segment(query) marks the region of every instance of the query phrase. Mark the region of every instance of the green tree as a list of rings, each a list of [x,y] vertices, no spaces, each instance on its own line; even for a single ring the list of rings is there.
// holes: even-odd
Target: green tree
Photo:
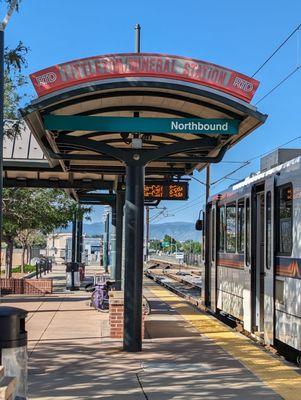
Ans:
[[[22,248],[21,271],[23,274],[24,270],[24,265],[29,262],[29,258],[31,247],[35,245],[37,246],[41,246],[45,247],[46,245],[46,236],[39,231],[40,230],[32,229],[25,229],[21,231],[20,231],[15,242],[17,246],[18,245]]]
[[[18,111],[21,102],[25,99],[26,95],[24,88],[27,83],[27,79],[22,72],[23,68],[27,66],[26,56],[29,50],[21,40],[14,48],[10,48],[6,47],[4,50],[4,64],[5,68],[4,75],[4,102],[3,106],[4,118],[4,127],[6,136],[13,138],[15,135],[20,133],[22,126],[22,121]],[[20,2],[19,0],[0,0],[0,3],[5,3],[8,10],[8,17],[14,8],[18,11]]]
[[[161,249],[161,241],[156,239],[152,239],[154,240],[150,240],[150,249],[156,250],[156,251]]]
[[[171,236],[166,234],[163,239],[163,242],[169,243],[169,246],[165,246],[163,249],[163,251],[168,252],[174,252],[180,249],[181,246],[179,242]]]
[[[79,210],[76,202],[69,197],[66,192],[55,189],[38,189],[10,188],[3,190],[3,238],[7,245],[6,258],[6,277],[10,277],[12,268],[12,260],[14,243],[22,231],[38,231],[43,234],[46,235],[61,227],[66,227],[72,219],[75,211],[82,214],[90,212],[90,208],[82,208]]]
[[[196,242],[192,240],[188,240],[184,242],[183,246],[183,250],[185,253],[189,253],[200,254],[201,252],[201,244],[200,242]]]

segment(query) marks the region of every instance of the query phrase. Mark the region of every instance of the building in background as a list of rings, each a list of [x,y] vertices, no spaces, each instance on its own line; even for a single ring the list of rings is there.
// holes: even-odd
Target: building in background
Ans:
[[[45,251],[45,255],[54,257],[59,261],[61,260],[62,262],[71,261],[72,253],[72,233],[55,233],[47,236],[47,247]],[[85,234],[83,237],[83,249],[82,260],[86,265],[95,264],[100,264],[102,256],[103,243],[103,239],[102,235],[99,237],[87,237]]]
[[[93,238],[91,237],[83,236],[83,246],[82,261],[87,265],[96,264],[100,265],[102,259],[103,249],[103,236]],[[65,258],[67,262],[71,261],[72,255],[72,235],[66,239],[66,243]]]
[[[54,233],[47,236],[47,242],[46,253],[45,255],[64,260],[66,259],[66,244],[68,240],[68,239],[72,240],[72,233]]]

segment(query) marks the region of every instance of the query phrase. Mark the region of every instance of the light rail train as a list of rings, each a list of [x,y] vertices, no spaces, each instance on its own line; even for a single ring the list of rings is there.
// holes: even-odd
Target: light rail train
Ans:
[[[280,149],[261,159],[261,170],[226,190],[210,197],[204,211],[203,242],[205,271],[204,276],[204,302],[212,312],[226,315],[243,325],[244,330],[257,337],[267,345],[277,347],[283,346],[293,351],[300,361],[301,349],[301,149]]]

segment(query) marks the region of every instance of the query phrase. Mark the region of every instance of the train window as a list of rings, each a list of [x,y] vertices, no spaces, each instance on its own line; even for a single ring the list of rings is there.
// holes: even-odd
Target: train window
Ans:
[[[219,250],[220,252],[224,252],[225,250],[225,207],[223,206],[221,206],[219,210],[219,220],[220,224],[219,229]]]
[[[292,250],[292,208],[293,204],[292,202],[293,196],[293,192],[292,185],[290,184],[277,188],[277,203],[278,207],[277,224],[277,252],[281,254],[290,255]]]
[[[238,253],[243,253],[244,251],[245,242],[244,231],[244,203],[243,201],[239,201],[238,203],[237,216],[237,247]]]
[[[203,262],[205,259],[205,232],[206,232],[204,228],[201,232],[202,236],[201,242],[202,244],[201,253]]]
[[[266,197],[266,268],[269,269],[271,268],[272,258],[272,249],[271,245],[272,233],[272,222],[271,197],[271,193],[272,192],[268,191]]]
[[[246,236],[245,240],[246,244],[246,265],[250,265],[250,259],[251,261],[250,252],[250,231],[251,227],[250,220],[251,222],[250,213],[250,201],[248,197],[246,200]]]
[[[280,305],[284,305],[284,281],[277,279],[275,281],[275,296],[276,302],[280,304]]]
[[[236,250],[236,205],[234,204],[232,205],[227,205],[226,208],[226,251],[230,253],[234,253]]]

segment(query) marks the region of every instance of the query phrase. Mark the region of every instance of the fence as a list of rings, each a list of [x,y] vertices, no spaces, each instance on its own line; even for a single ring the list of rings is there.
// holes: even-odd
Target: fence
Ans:
[[[189,266],[199,267],[201,268],[202,267],[204,263],[200,254],[188,253],[183,253],[183,259],[177,259],[175,255],[171,254],[167,254],[161,253],[161,255],[156,254],[152,254],[150,255],[150,259],[152,259],[160,261],[167,262],[180,265],[184,263],[185,264]]]
[[[1,295],[18,294],[30,294],[28,295],[37,294],[42,295],[47,294],[51,294],[53,290],[53,284],[52,279],[27,279],[21,278],[23,279],[7,278],[0,278],[0,287]]]
[[[53,283],[52,279],[42,279],[42,275],[46,275],[48,273],[52,271],[52,260],[49,258],[41,258],[36,264],[36,268],[35,272],[27,276],[27,278],[0,278],[0,295],[17,294],[40,294],[38,295],[51,294],[53,291]],[[37,279],[29,279],[34,277]]]
[[[202,256],[200,254],[188,253],[184,253],[184,263],[190,266],[192,266],[201,267],[203,264]]]

